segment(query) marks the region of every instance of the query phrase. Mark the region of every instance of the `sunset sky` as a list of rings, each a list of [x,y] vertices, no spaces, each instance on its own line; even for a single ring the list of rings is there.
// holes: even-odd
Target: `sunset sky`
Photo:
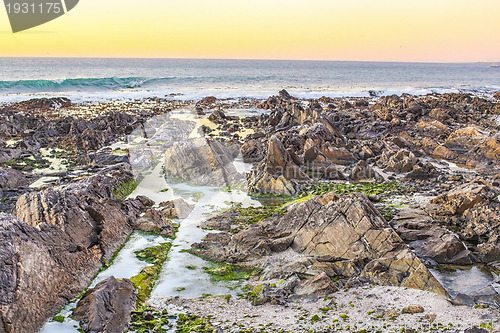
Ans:
[[[355,60],[388,61],[418,61],[451,62],[500,61],[500,0],[279,0],[176,0],[80,0],[79,4],[67,14],[51,22],[24,32],[12,34],[3,4],[0,10],[0,56],[138,57],[266,59]]]

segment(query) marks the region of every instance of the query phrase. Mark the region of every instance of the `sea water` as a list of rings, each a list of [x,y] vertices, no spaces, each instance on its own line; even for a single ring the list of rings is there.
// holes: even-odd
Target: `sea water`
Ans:
[[[500,90],[500,69],[491,67],[486,63],[407,63],[373,62],[303,61],[254,60],[152,59],[47,58],[0,58],[0,102],[17,101],[35,97],[66,96],[74,102],[85,101],[155,97],[190,100],[210,96],[221,98],[245,97],[266,98],[284,88],[295,96],[304,98],[333,97],[365,97],[407,93],[420,95],[430,93],[461,92],[487,93]]]

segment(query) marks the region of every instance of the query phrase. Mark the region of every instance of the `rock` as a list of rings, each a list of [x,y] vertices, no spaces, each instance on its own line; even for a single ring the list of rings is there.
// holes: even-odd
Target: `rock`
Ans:
[[[0,189],[15,189],[20,187],[24,187],[28,185],[29,181],[25,175],[21,172],[17,170],[5,168],[0,167]]]
[[[240,149],[242,153],[243,161],[246,163],[254,163],[259,162],[266,157],[265,144],[261,140],[255,139],[249,139],[243,144]]]
[[[208,96],[199,101],[198,103],[202,105],[210,105],[215,103],[219,100],[216,97],[212,96]]]
[[[216,124],[224,124],[226,123],[228,119],[225,114],[222,110],[216,110],[209,115],[208,119],[212,122]]]
[[[385,316],[391,319],[393,318],[397,318],[400,314],[398,311],[393,310],[389,310],[387,311]]]
[[[403,149],[394,154],[388,154],[384,152],[377,162],[377,165],[387,171],[399,173],[403,173],[410,172],[419,161],[411,151]]]
[[[349,180],[353,182],[367,182],[382,181],[385,179],[381,175],[374,171],[372,167],[367,164],[366,161],[361,160],[357,163],[352,170],[349,176]]]
[[[471,328],[465,330],[464,333],[488,333],[488,330],[479,328],[475,326]]]
[[[51,109],[71,106],[71,102],[68,98],[62,97],[56,97],[54,98],[43,98],[31,99],[27,101],[20,102],[15,104],[14,108],[29,109]]]
[[[51,189],[25,194],[19,198],[15,210],[16,216],[0,213],[0,261],[5,264],[0,265],[0,301],[2,306],[0,312],[1,331],[14,332],[35,332],[64,305],[86,287],[105,262],[110,260],[113,254],[123,243],[131,232],[133,222],[146,207],[142,198],[122,202],[112,198],[112,190],[122,182],[128,180],[130,176],[122,171],[112,171],[108,173],[101,173],[58,189]]]
[[[324,173],[321,178],[329,180],[347,180],[347,179],[344,174],[340,171],[333,165],[329,165],[325,170]]]
[[[307,280],[299,287],[295,289],[295,294],[301,297],[310,297],[314,295],[316,297],[325,297],[338,290],[336,286],[331,279],[325,272],[321,272],[321,273]]]
[[[178,218],[183,219],[189,216],[195,206],[188,204],[184,199],[181,198],[165,202],[160,203],[161,211],[164,214],[168,217],[174,218]]]
[[[84,332],[91,333],[105,332],[110,333],[124,333],[131,318],[131,313],[135,308],[137,293],[134,286],[130,280],[126,279],[117,280],[113,277],[110,277],[105,280],[97,284],[94,288],[87,290],[76,306],[76,308],[73,312],[73,318],[78,321]]]
[[[418,305],[410,305],[402,309],[402,313],[405,314],[411,314],[422,313],[424,312],[424,308],[422,306]]]
[[[395,216],[391,222],[398,234],[418,256],[422,260],[430,265],[441,264],[470,265],[476,262],[475,258],[455,234],[440,226],[424,211],[420,209],[404,209]]]
[[[179,142],[175,142],[172,147],[168,148],[165,153],[165,172],[167,177],[175,178],[179,178],[197,185],[225,186],[229,186],[237,184],[243,180],[243,175],[239,174],[233,164],[234,159],[238,152],[235,148],[218,141],[210,141],[203,138],[197,138],[197,139]]]
[[[145,214],[137,219],[134,224],[134,229],[138,230],[142,230],[148,232],[157,233],[162,235],[166,237],[171,237],[174,233],[174,228],[171,221],[167,219],[163,213],[155,209],[148,209]]]
[[[349,165],[353,163],[357,160],[356,159],[351,152],[349,152],[346,148],[342,147],[341,148],[333,147],[330,142],[326,142],[325,144],[321,146],[321,152],[332,164]]]
[[[260,163],[254,167],[247,177],[248,189],[250,193],[273,193],[287,195],[295,195],[298,191],[298,187],[294,179],[305,180],[309,178],[293,161],[290,155],[281,142],[275,135],[268,140],[268,146],[266,158]]]
[[[419,259],[413,254],[366,197],[360,194],[352,194],[339,198],[333,195],[322,198],[313,198],[305,202],[289,206],[287,214],[268,219],[252,225],[231,237],[230,241],[219,244],[212,242],[205,242],[200,254],[211,259],[236,263],[248,263],[272,256],[274,250],[271,244],[283,238],[294,253],[310,257],[320,262],[328,262],[335,275],[348,276],[359,276],[376,284],[402,286],[431,291],[445,296],[448,294]]]
[[[279,91],[279,97],[285,100],[289,100],[293,98],[284,88],[283,90]]]
[[[453,304],[456,305],[463,305],[467,306],[472,307],[476,304],[475,300],[471,296],[461,293],[459,293],[452,301]]]

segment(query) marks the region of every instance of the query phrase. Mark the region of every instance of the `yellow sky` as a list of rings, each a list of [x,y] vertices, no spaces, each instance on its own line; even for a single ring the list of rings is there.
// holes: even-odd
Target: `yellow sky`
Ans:
[[[480,61],[500,61],[500,0],[266,0],[98,0],[80,0],[79,4],[67,14],[51,22],[24,32],[11,34],[5,9],[0,7],[0,56],[158,57],[179,58],[309,59],[330,60],[415,61],[457,62]]]

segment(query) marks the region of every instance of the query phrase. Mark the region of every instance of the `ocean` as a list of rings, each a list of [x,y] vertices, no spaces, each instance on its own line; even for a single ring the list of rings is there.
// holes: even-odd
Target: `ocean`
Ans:
[[[0,58],[0,102],[9,102],[38,97],[66,96],[75,102],[154,97],[163,97],[188,100],[211,96],[222,98],[251,97],[264,99],[283,89],[300,98],[337,97],[365,97],[407,93],[419,95],[431,93],[468,92],[483,94],[500,90],[500,69],[491,67],[489,63],[407,63],[373,62],[305,61],[168,59],[115,59],[93,58]]]

